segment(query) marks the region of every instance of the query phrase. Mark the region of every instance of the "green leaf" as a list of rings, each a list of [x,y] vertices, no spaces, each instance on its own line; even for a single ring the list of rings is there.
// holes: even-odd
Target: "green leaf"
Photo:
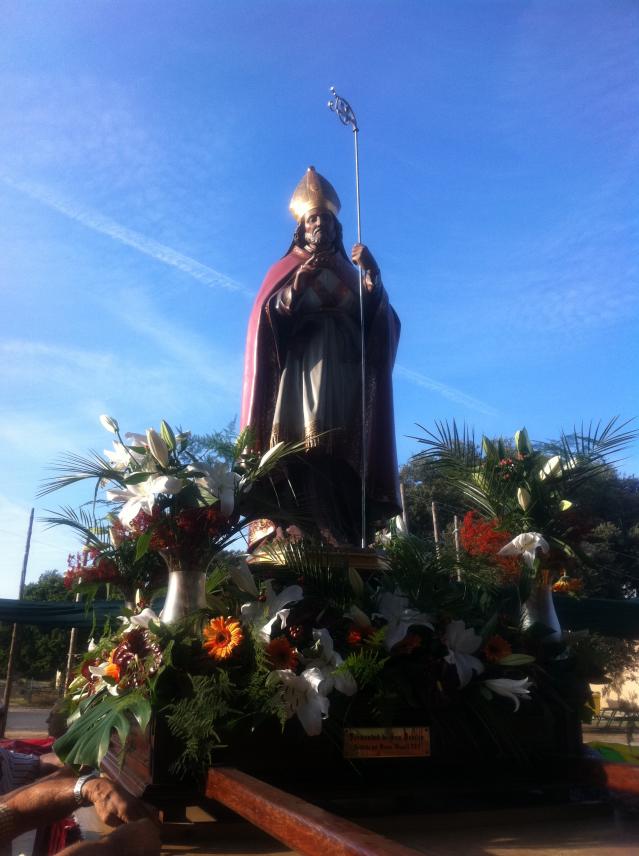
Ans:
[[[138,689],[123,696],[114,696],[105,691],[80,704],[79,714],[66,733],[55,742],[54,750],[65,763],[75,767],[84,766],[98,767],[108,750],[113,730],[117,731],[123,748],[134,720],[143,731],[147,728],[151,715],[151,706],[148,700]]]
[[[518,653],[514,653],[506,656],[499,660],[498,664],[502,666],[517,666],[529,664],[536,661],[534,656]]]
[[[147,480],[157,474],[152,473],[143,472],[139,472],[128,476],[125,479],[125,483],[128,485],[133,485],[141,483]]]
[[[136,544],[135,561],[137,561],[141,558],[148,552],[153,532],[153,528],[151,527],[139,537]]]

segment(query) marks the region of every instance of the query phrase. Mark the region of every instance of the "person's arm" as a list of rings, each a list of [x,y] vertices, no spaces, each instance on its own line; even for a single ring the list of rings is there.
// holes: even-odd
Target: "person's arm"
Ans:
[[[11,810],[14,836],[34,828],[48,825],[71,814],[79,805],[74,792],[77,776],[70,768],[66,767],[58,772],[48,776],[31,785],[5,795],[3,801]],[[82,786],[81,799],[93,804],[100,819],[105,823],[112,826],[147,817],[148,813],[143,804],[134,798],[120,786],[103,777],[89,780]]]
[[[39,761],[39,775],[44,776],[54,772],[64,767],[64,764],[53,751],[40,756]]]
[[[57,856],[159,856],[161,846],[159,832],[157,825],[147,818],[118,827],[110,834],[97,841],[78,842],[61,851]]]
[[[21,753],[10,750],[0,749],[1,787],[0,793],[11,792],[31,783],[41,775],[39,755]]]

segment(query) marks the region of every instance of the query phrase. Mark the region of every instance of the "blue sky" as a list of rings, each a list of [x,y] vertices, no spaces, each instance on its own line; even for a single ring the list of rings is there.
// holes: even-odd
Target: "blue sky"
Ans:
[[[0,540],[3,556],[0,596],[16,595],[29,509],[47,464],[63,450],[105,449],[109,439],[96,418],[110,412],[128,430],[144,430],[162,419],[201,432],[223,427],[238,413],[245,329],[252,298],[267,267],[286,250],[294,225],[287,208],[291,193],[309,163],[329,178],[341,196],[346,242],[355,240],[352,136],[325,107],[331,83],[352,102],[360,123],[363,237],[375,254],[403,326],[395,376],[396,424],[401,462],[417,450],[415,424],[454,418],[490,435],[509,435],[524,424],[534,438],[546,439],[584,419],[637,415],[639,80],[639,8],[633,0],[562,2],[423,0],[347,2],[134,2],[29,2],[0,2],[0,287],[0,402]],[[28,579],[64,562],[75,545],[64,531],[36,527]],[[37,502],[37,510],[85,498],[72,491]],[[623,470],[639,473],[637,446]]]

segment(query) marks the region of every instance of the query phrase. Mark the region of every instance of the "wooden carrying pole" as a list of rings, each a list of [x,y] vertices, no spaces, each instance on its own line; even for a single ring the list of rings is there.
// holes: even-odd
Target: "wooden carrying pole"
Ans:
[[[6,723],[10,702],[13,680],[15,653],[17,648],[18,632],[18,626],[16,622],[13,625],[7,668],[2,710],[0,713],[0,737],[4,737],[6,728]],[[34,509],[32,508],[30,514],[26,541],[19,587],[18,600],[22,600],[23,596],[29,555],[34,515]]]
[[[298,853],[304,856],[392,856],[417,856],[430,852],[422,849],[417,851],[377,834],[341,817],[337,816],[234,768],[209,768],[205,796],[222,804]]]

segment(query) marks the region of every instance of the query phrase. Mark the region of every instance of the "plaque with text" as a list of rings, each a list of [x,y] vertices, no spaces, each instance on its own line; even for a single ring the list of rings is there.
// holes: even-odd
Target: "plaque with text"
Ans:
[[[344,742],[343,753],[345,758],[359,759],[364,758],[421,757],[430,756],[430,733],[427,727],[368,727],[364,728],[350,728],[344,729]]]

